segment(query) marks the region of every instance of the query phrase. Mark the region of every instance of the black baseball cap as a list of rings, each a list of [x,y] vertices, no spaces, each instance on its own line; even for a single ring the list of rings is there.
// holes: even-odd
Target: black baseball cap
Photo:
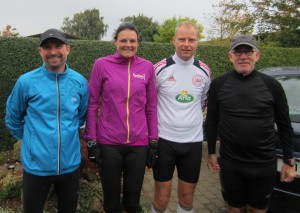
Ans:
[[[44,42],[48,39],[52,38],[57,39],[66,44],[67,44],[67,39],[64,33],[59,30],[55,29],[50,29],[46,30],[42,35],[41,33],[40,40],[40,47],[44,45]]]
[[[258,49],[258,47],[255,40],[253,36],[249,35],[239,35],[235,37],[234,37],[231,43],[230,49],[233,50],[235,48],[240,45],[247,45],[255,49]]]

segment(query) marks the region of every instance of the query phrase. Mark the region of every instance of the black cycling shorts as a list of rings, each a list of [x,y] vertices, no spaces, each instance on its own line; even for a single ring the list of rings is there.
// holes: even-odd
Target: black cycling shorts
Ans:
[[[220,175],[220,179],[222,190],[222,194],[225,201],[231,206],[236,208],[240,208],[246,205],[248,205],[253,208],[262,210],[266,209],[273,187],[275,183],[275,179],[277,170],[276,162],[270,165],[266,165],[258,167],[256,166],[250,166],[239,164],[237,164],[223,158],[219,158],[219,163],[221,170]]]
[[[185,143],[181,143],[173,142],[160,138],[158,148],[158,158],[155,165],[153,169],[153,173],[155,181],[164,182],[169,181],[173,178],[173,174],[176,166],[178,177],[179,179],[188,183],[197,183],[199,178],[201,164],[202,154],[202,142]]]

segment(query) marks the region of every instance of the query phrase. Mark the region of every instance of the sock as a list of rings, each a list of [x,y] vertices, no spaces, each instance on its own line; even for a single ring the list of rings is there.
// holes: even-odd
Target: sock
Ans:
[[[152,203],[151,208],[151,213],[167,213],[167,209],[163,210],[160,210],[155,207],[154,206]]]
[[[192,208],[183,207],[182,205],[178,204],[177,213],[193,213],[193,208],[191,207]]]

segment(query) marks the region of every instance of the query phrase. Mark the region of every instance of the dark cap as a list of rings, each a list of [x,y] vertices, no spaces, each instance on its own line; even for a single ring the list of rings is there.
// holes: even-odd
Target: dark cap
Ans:
[[[238,46],[241,45],[247,45],[255,49],[258,49],[256,42],[253,36],[249,35],[239,35],[235,37],[234,37],[231,43],[231,47],[230,45],[231,50],[232,50]]]
[[[48,39],[50,38],[54,38],[59,40],[64,43],[67,43],[67,39],[64,33],[59,30],[55,29],[50,29],[46,30],[42,35],[41,33],[40,40],[40,46],[43,46],[44,42]]]

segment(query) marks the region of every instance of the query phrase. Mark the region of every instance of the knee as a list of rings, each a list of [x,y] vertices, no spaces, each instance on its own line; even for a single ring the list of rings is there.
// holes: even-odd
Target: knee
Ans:
[[[178,193],[179,204],[184,207],[187,208],[192,208],[193,204],[193,193],[188,193],[180,192],[182,193]]]
[[[156,211],[157,212],[164,212],[166,210],[170,197],[168,195],[156,194],[154,200],[153,204],[152,204],[154,208]]]
[[[171,194],[171,181],[167,181],[169,182],[155,182],[155,192],[153,204],[157,209],[162,210],[161,212],[165,212],[164,211],[167,207]]]

